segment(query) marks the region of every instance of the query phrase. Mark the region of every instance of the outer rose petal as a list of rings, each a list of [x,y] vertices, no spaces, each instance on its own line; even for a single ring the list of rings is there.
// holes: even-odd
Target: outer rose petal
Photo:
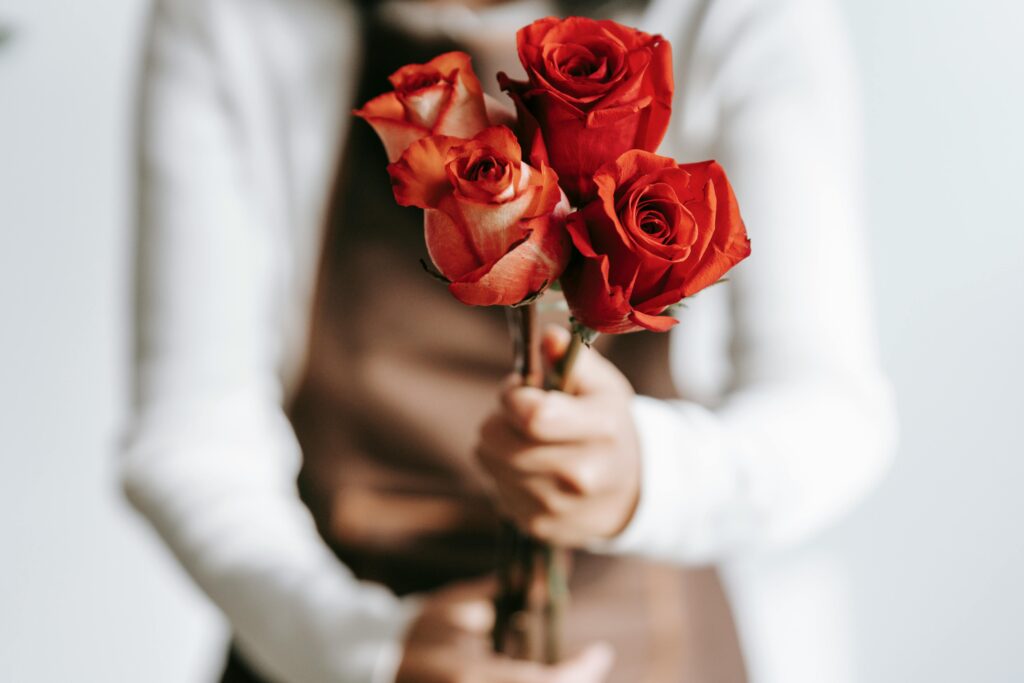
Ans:
[[[717,162],[712,161],[701,164],[683,165],[684,169],[692,167],[696,178],[698,167],[705,171],[708,185],[708,206],[712,208],[714,220],[714,232],[709,248],[689,275],[683,291],[685,296],[690,296],[715,283],[730,269],[751,254],[750,241],[746,233],[733,190],[722,168]]]
[[[641,328],[655,332],[665,332],[669,330],[680,321],[670,316],[658,315],[649,315],[633,309],[629,316],[630,320]]]
[[[390,92],[379,96],[368,102],[363,109],[354,111],[355,115],[365,120],[372,126],[384,145],[389,162],[396,162],[407,147],[414,142],[429,134],[429,130],[406,120],[404,109],[394,92]]]
[[[573,317],[582,324],[596,331],[609,334],[627,333],[641,328],[628,319],[632,309],[622,287],[610,284],[607,275],[609,267],[608,256],[600,255],[595,258],[580,257],[571,263],[561,280],[562,288],[570,307]]]
[[[424,234],[427,250],[431,260],[442,274],[451,281],[457,280],[478,269],[483,263],[465,229],[445,212],[428,208],[424,214]]]
[[[544,165],[551,165],[538,120],[525,104],[522,97],[521,91],[525,89],[526,84],[512,80],[502,71],[498,75],[499,87],[506,92],[513,101],[516,112],[516,123],[514,127],[517,133],[517,137],[524,149],[524,155],[529,164],[535,168],[540,168]]]
[[[466,91],[472,95],[483,95],[482,86],[472,66],[472,60],[469,54],[459,51],[453,51],[437,56],[427,64],[437,69],[443,74],[448,75],[458,70],[459,80]]]
[[[446,83],[441,82],[404,97],[405,113],[407,119],[411,122],[422,127],[427,130],[431,130],[438,119],[442,108],[449,107],[449,99],[452,94],[452,87]],[[399,96],[400,101],[404,98]]]
[[[429,98],[407,97],[415,108],[419,119],[436,114],[436,121],[412,121],[394,91],[375,98],[353,113],[369,122],[381,138],[390,162],[394,163],[413,142],[428,135],[443,134],[469,139],[489,125],[484,97],[479,81],[472,69],[470,56],[461,52],[451,52],[439,56],[425,65],[435,68],[447,79],[451,79],[451,95],[438,109],[437,102]],[[400,84],[402,72],[410,67],[404,67],[391,76],[392,85]]]
[[[457,70],[452,96],[446,108],[442,110],[432,130],[433,134],[441,134],[464,138],[471,138],[490,125],[483,93],[478,78],[472,68],[470,57],[466,53],[452,52],[434,59],[429,63],[443,72]]]
[[[530,236],[491,266],[486,266],[449,285],[449,290],[458,300],[471,305],[515,305],[534,295],[557,280],[564,270],[570,254],[569,242],[563,228],[563,216],[555,215],[536,219],[530,222]]]
[[[583,254],[591,258],[596,258],[600,255],[606,255],[610,257],[608,277],[610,281],[620,283],[630,282],[635,276],[639,263],[639,255],[621,238],[620,227],[615,213],[605,213],[599,201],[593,201],[580,210],[567,225],[577,249]]]
[[[416,141],[410,145],[398,161],[389,165],[387,170],[391,176],[394,195],[397,202],[403,206],[417,206],[424,209],[437,208],[449,190],[450,186],[445,169],[446,158],[451,148],[462,143],[459,139],[443,136],[433,136]]]
[[[540,187],[530,186],[517,197],[508,202],[497,204],[488,204],[460,198],[450,198],[442,202],[441,207],[460,223],[473,243],[482,262],[490,262],[503,256],[514,242],[518,241],[525,236],[525,229],[521,224]]]

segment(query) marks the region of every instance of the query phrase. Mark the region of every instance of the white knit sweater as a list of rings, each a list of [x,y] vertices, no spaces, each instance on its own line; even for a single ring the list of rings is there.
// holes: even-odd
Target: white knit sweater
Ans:
[[[141,106],[138,402],[123,463],[126,489],[197,582],[226,615],[247,658],[270,679],[295,683],[341,681],[385,683],[394,678],[405,625],[415,613],[416,600],[400,600],[381,587],[357,582],[321,540],[294,484],[302,456],[282,407],[299,376],[334,158],[348,127],[360,51],[357,15],[343,0],[157,0],[148,47]],[[724,285],[696,296],[672,334],[672,372],[688,401],[636,400],[635,413],[642,436],[644,477],[640,506],[628,529],[602,551],[638,553],[681,563],[717,563],[722,567],[754,683],[840,683],[851,680],[842,570],[805,540],[850,509],[884,472],[893,446],[894,420],[889,386],[879,369],[870,310],[860,196],[859,112],[846,44],[829,0],[654,0],[644,16],[629,19],[673,41],[679,95],[664,152],[686,161],[717,157],[732,178],[754,251]],[[545,11],[542,3],[509,4],[477,13],[460,8],[417,14],[414,5],[385,5],[387,15],[425,31],[448,31],[477,51],[480,75],[514,67],[513,29]]]

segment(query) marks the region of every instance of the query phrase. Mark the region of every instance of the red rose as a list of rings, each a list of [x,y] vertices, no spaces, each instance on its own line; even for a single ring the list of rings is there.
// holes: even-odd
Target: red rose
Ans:
[[[678,321],[662,313],[670,306],[718,281],[729,269],[750,254],[750,246],[732,189],[720,165],[713,161],[684,164],[648,152],[632,151],[600,169],[595,176],[598,197],[568,218],[568,230],[579,254],[562,277],[562,287],[575,320],[599,332],[620,333],[641,330],[666,331]]]
[[[520,118],[520,136],[534,166],[543,160],[553,166],[569,198],[578,206],[594,194],[593,175],[598,168],[632,149],[656,151],[666,132],[670,118],[673,89],[671,48],[668,41],[613,22],[574,17],[566,19],[544,18],[520,30],[517,35],[519,57],[528,74],[528,82],[512,81],[500,73],[499,82],[515,101]]]
[[[354,113],[367,121],[376,130],[384,145],[390,162],[396,161],[410,144],[428,135],[445,135],[463,138],[471,138],[489,125],[483,92],[479,81],[472,68],[469,55],[462,52],[449,52],[421,65],[417,64],[404,66],[388,78],[395,90],[372,99],[364,107]]]
[[[470,140],[435,135],[412,144],[397,162],[388,166],[397,203],[425,209],[425,238],[430,257],[442,275],[450,281],[449,289],[458,300],[471,305],[515,305],[538,293],[561,276],[569,257],[571,246],[563,225],[570,208],[558,185],[557,177],[550,167],[532,168],[521,160],[521,150],[512,131],[503,126],[488,128]]]

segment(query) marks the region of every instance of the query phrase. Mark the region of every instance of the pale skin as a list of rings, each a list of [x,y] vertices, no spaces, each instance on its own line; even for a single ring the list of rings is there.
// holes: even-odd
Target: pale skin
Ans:
[[[618,535],[631,518],[639,496],[640,464],[638,440],[630,409],[634,393],[629,382],[614,365],[592,349],[583,349],[573,369],[567,392],[546,391],[509,381],[501,395],[500,405],[482,425],[477,453],[480,463],[492,476],[501,508],[524,531],[541,540],[566,547],[580,547]],[[567,331],[553,327],[546,330],[542,340],[543,356],[549,366],[563,355],[570,339]]]
[[[606,679],[614,656],[608,644],[596,643],[556,666],[547,666],[533,662],[521,661],[494,654],[491,649],[490,631],[495,619],[491,601],[496,588],[492,581],[480,581],[453,585],[438,591],[429,597],[407,635],[403,659],[395,683],[598,683]]]
[[[640,491],[640,449],[630,407],[634,392],[627,379],[595,350],[584,349],[577,361],[566,393],[545,391],[523,386],[512,377],[502,389],[497,407],[481,426],[477,459],[492,478],[498,505],[521,529],[542,540],[567,547],[579,547],[613,537],[623,530],[635,511]],[[594,644],[555,667],[513,660],[491,653],[489,634],[493,621],[493,584],[477,582],[447,587],[426,598],[422,612],[409,630],[396,683],[600,683],[607,678],[614,656],[608,644]],[[549,327],[542,339],[543,354],[549,366],[563,355],[570,339],[567,331]]]

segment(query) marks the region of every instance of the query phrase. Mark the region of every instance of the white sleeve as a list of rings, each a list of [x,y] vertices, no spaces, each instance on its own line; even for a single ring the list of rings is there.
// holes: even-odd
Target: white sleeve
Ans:
[[[752,255],[730,275],[733,380],[723,402],[712,409],[694,402],[637,398],[634,412],[642,440],[643,473],[641,499],[631,523],[604,550],[649,555],[681,562],[713,562],[733,553],[797,542],[846,512],[885,472],[894,444],[894,410],[890,387],[879,367],[871,318],[861,207],[859,113],[853,72],[837,17],[829,0],[711,0],[700,29],[691,75],[695,83],[705,83],[717,111],[718,133],[713,150],[731,178],[752,242]]]
[[[247,64],[254,80],[267,69],[236,19],[229,13],[234,0],[171,0],[157,3],[151,30],[142,96],[140,151],[137,403],[125,451],[122,479],[131,502],[149,519],[197,583],[223,611],[247,660],[269,679],[294,683],[393,681],[402,635],[416,607],[380,586],[359,582],[320,539],[312,517],[297,494],[296,480],[301,452],[282,407],[282,288],[288,274],[277,242],[288,232],[274,225],[259,179],[258,140],[247,139],[246,100],[235,93],[250,87],[244,74],[224,75],[225,64]]]

